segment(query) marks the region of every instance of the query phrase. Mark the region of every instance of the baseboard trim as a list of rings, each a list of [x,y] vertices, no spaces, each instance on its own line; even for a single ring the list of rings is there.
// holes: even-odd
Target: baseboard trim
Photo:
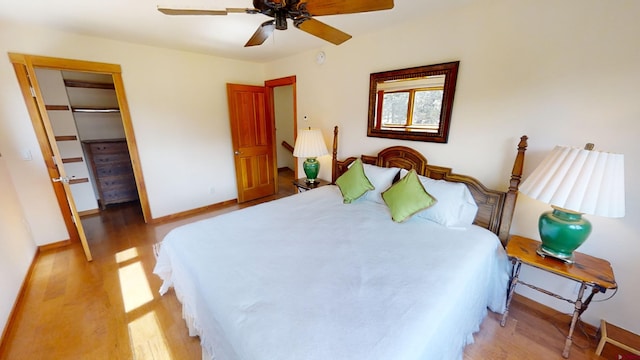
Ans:
[[[92,209],[78,212],[78,214],[80,217],[92,215],[101,213],[100,212],[100,209],[98,208],[94,209]]]
[[[22,303],[23,299],[25,295],[26,288],[29,283],[31,278],[40,253],[40,248],[37,248],[30,265],[28,270],[22,283],[17,296],[12,307],[7,321],[0,337],[0,358],[5,351],[5,340],[9,330],[13,325],[15,321],[18,308]]]
[[[237,198],[229,200],[214,204],[177,213],[172,214],[165,216],[151,219],[149,223],[154,224],[162,223],[175,220],[186,217],[192,216],[211,211],[217,210],[233,205],[237,204]]]
[[[38,246],[38,251],[41,252],[52,250],[68,246],[72,244],[72,241],[69,239],[57,242]]]

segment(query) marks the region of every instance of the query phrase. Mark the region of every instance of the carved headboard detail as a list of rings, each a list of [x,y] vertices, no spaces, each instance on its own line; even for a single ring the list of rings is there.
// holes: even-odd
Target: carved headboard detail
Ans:
[[[527,136],[522,136],[518,145],[508,190],[504,191],[489,189],[472,176],[453,173],[451,168],[429,165],[427,160],[422,154],[415,150],[404,146],[396,146],[387,148],[379,152],[376,156],[362,155],[361,158],[364,163],[385,167],[395,167],[407,169],[415,169],[418,174],[438,180],[443,180],[463,183],[467,185],[473,196],[478,206],[478,211],[474,224],[488,229],[497,234],[504,245],[507,243],[518,191],[523,169],[524,157],[527,146]],[[337,160],[337,138],[338,130],[337,125],[334,130],[333,159],[333,167],[332,178],[333,182],[348,169],[348,165],[357,159],[353,156],[341,161]]]

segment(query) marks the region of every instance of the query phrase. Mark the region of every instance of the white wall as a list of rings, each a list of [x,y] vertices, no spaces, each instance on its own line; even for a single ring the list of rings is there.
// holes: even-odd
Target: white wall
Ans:
[[[143,55],[118,62],[123,65],[123,76],[139,149],[153,216],[155,218],[236,198],[237,192],[227,104],[226,82],[259,85],[263,84],[264,74],[262,65],[161,49],[146,48]]]
[[[19,202],[14,185],[9,174],[5,159],[0,154],[0,290],[0,335],[5,327],[18,294],[36,250],[36,246],[29,232],[25,217]]]
[[[591,237],[580,250],[609,260],[612,264],[620,290],[611,300],[593,304],[583,315],[583,320],[598,325],[600,317],[640,334],[640,315],[637,311],[640,295],[637,277],[640,254],[639,190],[632,181],[640,175],[640,143],[636,140],[640,127],[640,43],[639,2],[625,1],[570,0],[559,2],[548,0],[488,0],[474,2],[446,13],[425,14],[423,19],[367,36],[355,37],[342,45],[325,47],[326,62],[320,66],[315,63],[315,51],[268,63],[267,78],[276,78],[292,74],[297,76],[298,121],[302,124],[302,116],[309,114],[312,126],[322,128],[329,145],[333,126],[340,125],[339,157],[376,153],[380,149],[393,145],[411,146],[423,152],[432,164],[451,166],[459,173],[472,174],[489,186],[506,189],[518,138],[525,133],[531,138],[524,171],[527,176],[553,146],[559,144],[582,146],[587,142],[595,143],[597,149],[626,154],[627,213],[624,219],[589,218],[595,227]],[[446,62],[460,59],[460,66],[448,144],[441,144],[400,141],[366,137],[369,74],[373,72]],[[537,238],[537,218],[548,206],[520,195],[512,232]],[[571,282],[544,275],[531,269],[523,269],[521,278],[573,297],[575,287]],[[572,305],[524,288],[523,294],[565,312],[572,312]],[[330,167],[323,164],[320,177],[329,178]],[[596,295],[596,301],[611,294]]]

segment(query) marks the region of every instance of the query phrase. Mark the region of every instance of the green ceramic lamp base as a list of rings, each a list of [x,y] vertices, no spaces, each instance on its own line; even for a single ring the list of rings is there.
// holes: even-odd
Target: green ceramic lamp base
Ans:
[[[320,164],[315,157],[310,157],[312,158],[307,158],[303,163],[303,167],[305,174],[307,178],[307,182],[312,183],[314,183],[316,178],[317,178],[319,171]]]
[[[565,263],[572,264],[574,263],[574,258],[573,254],[568,254],[570,255],[553,252],[552,250],[545,249],[541,244],[536,250],[536,252],[539,256],[544,257],[550,256],[551,257],[558,259],[565,262]]]
[[[542,256],[550,256],[571,263],[573,262],[573,252],[586,240],[590,233],[592,228],[591,223],[587,220],[582,218],[582,214],[559,208],[553,206],[553,211],[543,213],[539,219],[539,230],[542,244],[536,253]]]

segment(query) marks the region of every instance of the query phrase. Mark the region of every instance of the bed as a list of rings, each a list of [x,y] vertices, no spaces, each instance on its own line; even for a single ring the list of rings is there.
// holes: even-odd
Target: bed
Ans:
[[[178,227],[166,235],[159,248],[155,272],[163,281],[160,291],[163,295],[173,288],[183,307],[183,316],[191,335],[200,337],[204,358],[217,360],[356,359],[461,359],[465,345],[471,342],[488,309],[499,313],[504,309],[510,267],[503,248],[507,240],[526,149],[526,136],[520,141],[507,191],[490,190],[472,177],[456,174],[448,168],[430,165],[424,156],[410,148],[397,146],[383,150],[376,155],[337,160],[337,127],[334,131],[332,182],[343,185],[331,185]],[[422,217],[426,210],[409,216],[401,222],[392,221],[384,189],[370,190],[362,197],[345,205],[344,179],[361,165],[368,176],[380,187],[381,173],[390,187],[415,174],[421,181],[437,181],[439,185],[462,184],[477,207],[469,224],[444,223]],[[445,204],[446,195],[435,203]],[[391,180],[391,169],[399,169]]]

